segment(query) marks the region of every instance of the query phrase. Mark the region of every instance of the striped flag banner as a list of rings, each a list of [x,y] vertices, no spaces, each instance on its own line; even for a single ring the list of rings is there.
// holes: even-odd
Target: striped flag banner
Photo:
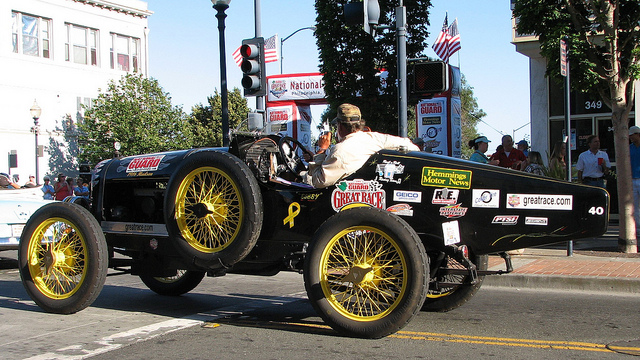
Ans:
[[[277,43],[278,36],[277,34],[269,38],[265,39],[264,49],[265,55],[265,63],[279,61],[279,55]],[[235,63],[240,67],[242,62],[242,57],[240,52],[241,46],[234,51],[232,55]]]
[[[449,28],[448,31],[450,37],[449,40],[448,48],[448,53],[449,57],[450,57],[456,52],[461,49],[460,38],[460,36],[457,25],[458,23],[456,18]]]
[[[448,40],[449,36],[448,31],[448,15],[445,15],[444,22],[441,31],[435,41],[432,47],[434,51],[445,63],[448,59]]]

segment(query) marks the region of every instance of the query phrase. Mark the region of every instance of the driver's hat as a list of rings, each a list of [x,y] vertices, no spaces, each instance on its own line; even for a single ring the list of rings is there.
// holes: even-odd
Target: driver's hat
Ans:
[[[337,116],[332,120],[331,124],[335,125],[339,123],[344,123],[349,124],[358,123],[362,120],[361,115],[360,109],[356,106],[351,104],[346,103],[340,105],[337,110]]]

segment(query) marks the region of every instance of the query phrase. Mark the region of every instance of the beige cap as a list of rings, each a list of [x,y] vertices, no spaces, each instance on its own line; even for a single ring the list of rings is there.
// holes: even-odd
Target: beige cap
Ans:
[[[361,114],[360,109],[356,106],[351,104],[345,103],[346,104],[341,104],[338,108],[337,112],[337,116],[333,119],[332,124],[337,124],[338,122],[343,123],[356,123],[361,121]]]

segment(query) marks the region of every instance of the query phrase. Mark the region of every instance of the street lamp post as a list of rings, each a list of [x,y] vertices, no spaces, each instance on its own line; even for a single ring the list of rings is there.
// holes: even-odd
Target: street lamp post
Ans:
[[[280,65],[281,75],[283,72],[283,50],[282,52],[283,43],[288,39],[297,33],[303,30],[311,30],[315,31],[317,27],[313,26],[309,26],[311,27],[305,27],[298,29],[286,37],[281,39],[280,50],[281,59],[280,60]]]
[[[211,0],[213,4],[213,8],[217,11],[216,17],[218,20],[220,59],[221,85],[221,101],[222,123],[222,132],[223,146],[229,146],[229,125],[228,104],[227,81],[226,59],[225,40],[225,20],[226,16],[225,12],[228,8],[231,0]]]
[[[30,113],[34,121],[34,125],[31,129],[35,136],[35,170],[36,184],[39,184],[39,168],[38,149],[38,145],[39,123],[39,118],[41,114],[41,109],[34,98],[34,103],[30,109]]]

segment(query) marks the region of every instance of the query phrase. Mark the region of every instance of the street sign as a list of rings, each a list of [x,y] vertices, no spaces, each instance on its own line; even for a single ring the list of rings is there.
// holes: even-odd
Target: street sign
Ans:
[[[567,46],[565,41],[561,39],[560,42],[560,71],[562,76],[566,77],[567,75]]]

